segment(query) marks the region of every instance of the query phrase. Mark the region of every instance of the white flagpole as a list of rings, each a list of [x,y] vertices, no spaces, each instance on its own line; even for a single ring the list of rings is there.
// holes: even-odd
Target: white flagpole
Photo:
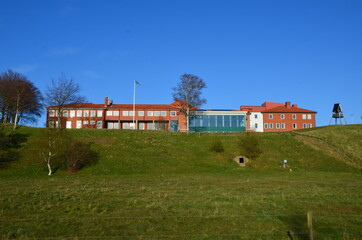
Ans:
[[[136,94],[136,81],[134,81],[134,90],[133,105],[133,130],[134,130],[136,129],[135,124],[135,108]]]

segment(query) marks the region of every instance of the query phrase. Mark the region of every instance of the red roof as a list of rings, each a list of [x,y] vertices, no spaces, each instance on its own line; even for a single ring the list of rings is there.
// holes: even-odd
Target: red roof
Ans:
[[[262,112],[269,113],[275,113],[279,112],[288,113],[318,113],[315,111],[313,111],[296,107],[290,106],[280,106],[278,107],[272,108],[264,111]]]

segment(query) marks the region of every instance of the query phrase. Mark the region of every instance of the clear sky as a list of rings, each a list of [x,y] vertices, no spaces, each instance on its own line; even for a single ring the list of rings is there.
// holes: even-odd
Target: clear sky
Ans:
[[[12,0],[0,0],[0,73],[10,69],[23,73],[43,92],[52,78],[56,78],[63,72],[70,76],[81,85],[83,95],[92,103],[103,103],[104,96],[109,96],[116,103],[133,103],[133,80],[143,83],[137,89],[137,103],[168,104],[172,102],[171,88],[175,86],[181,74],[188,73],[194,74],[204,79],[209,87],[202,92],[208,103],[202,107],[210,109],[238,109],[242,105],[261,105],[264,101],[279,102],[290,101],[302,108],[317,111],[317,126],[328,125],[334,103],[340,102],[348,123],[362,123],[362,0],[155,0]],[[42,126],[45,121],[45,117],[39,120],[38,126]]]

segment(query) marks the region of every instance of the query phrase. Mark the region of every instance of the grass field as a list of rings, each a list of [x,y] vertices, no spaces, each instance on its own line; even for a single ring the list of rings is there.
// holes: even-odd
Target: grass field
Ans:
[[[69,133],[83,141],[92,142],[92,149],[98,153],[98,162],[73,175],[62,170],[49,177],[43,163],[31,154],[35,147],[32,141],[39,135],[39,129],[21,128],[18,132],[28,137],[20,151],[20,158],[0,170],[0,239],[308,239],[306,212],[312,211],[315,239],[362,239],[362,176],[361,171],[345,163],[320,147],[313,146],[309,142],[287,134],[258,134],[263,154],[244,169],[230,159],[239,154],[236,144],[239,136],[235,134],[188,134],[161,132],[86,130],[73,130]],[[361,150],[362,126],[346,126],[342,131],[339,127],[314,129],[307,134],[320,134],[327,138],[352,134],[347,143],[353,147],[345,147],[346,151],[357,152]],[[209,151],[212,140],[217,137],[221,139],[225,149],[221,154]],[[283,159],[288,159],[289,169],[281,169],[280,164]],[[335,143],[344,146],[345,141]]]

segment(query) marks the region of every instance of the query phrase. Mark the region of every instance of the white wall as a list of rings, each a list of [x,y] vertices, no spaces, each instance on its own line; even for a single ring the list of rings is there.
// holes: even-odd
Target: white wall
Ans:
[[[261,112],[252,112],[250,116],[250,129],[255,131],[258,132],[264,132],[263,115]],[[257,123],[257,128],[255,128],[255,126]]]

